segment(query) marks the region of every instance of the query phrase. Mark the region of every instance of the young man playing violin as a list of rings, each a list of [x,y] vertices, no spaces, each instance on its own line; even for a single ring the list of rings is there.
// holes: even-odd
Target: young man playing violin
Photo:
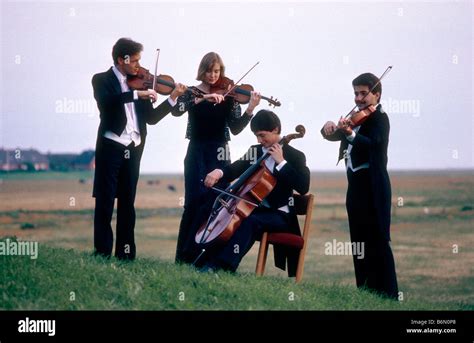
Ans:
[[[130,90],[127,84],[127,75],[136,75],[140,67],[139,63],[143,46],[139,43],[127,38],[122,38],[117,41],[112,50],[114,65],[108,71],[94,75],[92,79],[94,94],[100,113],[100,122],[96,145],[94,186],[93,193],[95,200],[94,227],[94,242],[95,254],[108,257],[112,254],[113,236],[111,221],[115,198],[117,198],[117,214],[115,256],[120,259],[133,260],[136,254],[134,235],[135,219],[135,213],[134,204],[139,173],[140,162],[146,139],[147,131],[147,124],[156,124],[168,114],[176,103],[177,97],[184,93],[186,86],[177,83],[170,97],[154,109],[151,102],[157,101],[157,93],[153,90]]]
[[[364,287],[394,299],[398,299],[398,290],[394,259],[390,245],[391,195],[391,188],[389,176],[387,170],[387,152],[390,126],[388,117],[379,103],[382,91],[382,86],[377,77],[370,73],[364,73],[354,79],[352,83],[354,90],[356,104],[360,111],[366,109],[371,105],[375,106],[375,111],[369,115],[368,119],[359,126],[355,126],[350,119],[340,119],[337,125],[330,121],[325,124],[321,131],[324,138],[331,141],[341,141],[339,152],[339,160],[345,158],[347,172],[348,186],[346,198],[346,207],[349,220],[351,242],[361,244],[364,250],[364,258],[354,255],[353,260],[357,287]]]
[[[269,195],[265,198],[266,206],[257,207],[241,224],[234,234],[226,244],[210,251],[203,257],[205,262],[203,269],[220,269],[235,272],[241,260],[250,249],[254,243],[262,234],[264,230],[274,232],[288,232],[300,235],[298,221],[292,205],[292,196],[294,191],[303,194],[308,193],[310,182],[310,172],[306,164],[305,154],[287,144],[282,147],[279,143],[281,130],[280,120],[276,114],[267,110],[260,110],[251,121],[251,129],[255,135],[259,144],[252,146],[248,152],[239,160],[221,169],[215,169],[206,176],[204,183],[206,187],[212,187],[219,181],[223,180],[229,182],[237,178],[255,162],[247,157],[253,155],[250,150],[255,149],[257,153],[257,158],[261,157],[267,150],[270,155],[265,161],[266,166],[276,179],[276,185]],[[288,260],[288,276],[295,276],[298,251],[275,246],[275,265],[284,270]]]

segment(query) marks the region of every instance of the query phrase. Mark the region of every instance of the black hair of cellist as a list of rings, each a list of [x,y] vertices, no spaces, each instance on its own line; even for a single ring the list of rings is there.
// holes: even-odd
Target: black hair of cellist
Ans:
[[[252,119],[250,124],[251,130],[255,133],[259,131],[272,131],[276,128],[278,128],[278,133],[282,132],[281,131],[281,124],[280,120],[277,115],[273,112],[268,110],[259,110]]]

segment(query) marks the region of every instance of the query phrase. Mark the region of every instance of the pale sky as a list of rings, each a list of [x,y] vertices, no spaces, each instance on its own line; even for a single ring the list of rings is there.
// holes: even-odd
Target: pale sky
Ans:
[[[0,148],[35,148],[42,152],[77,152],[94,148],[99,120],[90,82],[93,74],[107,70],[112,65],[111,48],[119,37],[129,37],[144,44],[141,65],[153,71],[156,48],[160,48],[159,73],[171,75],[175,80],[190,85],[198,84],[195,78],[199,62],[205,53],[216,50],[223,58],[228,76],[237,81],[256,61],[261,63],[244,79],[264,95],[277,97],[283,105],[273,110],[281,117],[283,134],[292,133],[297,123],[306,126],[307,136],[290,144],[305,152],[310,170],[343,170],[342,164],[336,167],[338,144],[323,140],[319,132],[326,120],[335,121],[353,107],[352,79],[365,71],[380,75],[390,64],[394,68],[383,82],[382,102],[391,122],[389,153],[389,169],[474,168],[474,121],[472,95],[473,65],[473,6],[471,1],[443,2],[301,2],[289,1],[252,3],[248,1],[224,2],[74,2],[60,1],[39,3],[11,1],[1,3],[1,95]],[[145,173],[181,172],[188,142],[184,139],[187,115],[177,118],[169,116],[155,126],[150,126],[141,169]],[[230,143],[231,157],[236,160],[256,140],[248,126],[239,136],[233,136]],[[263,101],[257,109],[269,107]]]

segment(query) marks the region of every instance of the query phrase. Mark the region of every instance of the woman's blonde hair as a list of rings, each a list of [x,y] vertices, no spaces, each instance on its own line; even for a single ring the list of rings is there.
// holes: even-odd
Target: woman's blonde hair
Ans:
[[[206,72],[210,71],[213,66],[217,63],[220,65],[220,76],[223,77],[225,76],[225,67],[223,62],[221,58],[217,53],[213,52],[208,52],[202,59],[199,66],[197,75],[196,79],[199,81],[203,81]]]

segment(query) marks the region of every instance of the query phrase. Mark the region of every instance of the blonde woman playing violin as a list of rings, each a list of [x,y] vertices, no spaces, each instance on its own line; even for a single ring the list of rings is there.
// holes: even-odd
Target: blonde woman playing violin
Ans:
[[[240,104],[231,97],[226,97],[222,94],[212,93],[213,88],[225,75],[225,66],[220,56],[214,52],[210,52],[203,57],[198,69],[197,78],[201,83],[194,88],[203,94],[202,98],[196,97],[190,89],[177,99],[177,104],[172,111],[173,116],[180,116],[188,111],[188,121],[186,134],[189,144],[184,162],[185,192],[184,210],[180,225],[176,253],[176,262],[193,263],[198,253],[194,238],[201,221],[199,214],[204,212],[201,207],[211,201],[215,194],[203,185],[203,181],[206,175],[211,171],[217,168],[223,168],[230,163],[230,155],[228,145],[230,134],[237,135],[250,123],[255,107],[259,104],[261,97],[258,92],[251,92],[249,104],[243,115]]]

